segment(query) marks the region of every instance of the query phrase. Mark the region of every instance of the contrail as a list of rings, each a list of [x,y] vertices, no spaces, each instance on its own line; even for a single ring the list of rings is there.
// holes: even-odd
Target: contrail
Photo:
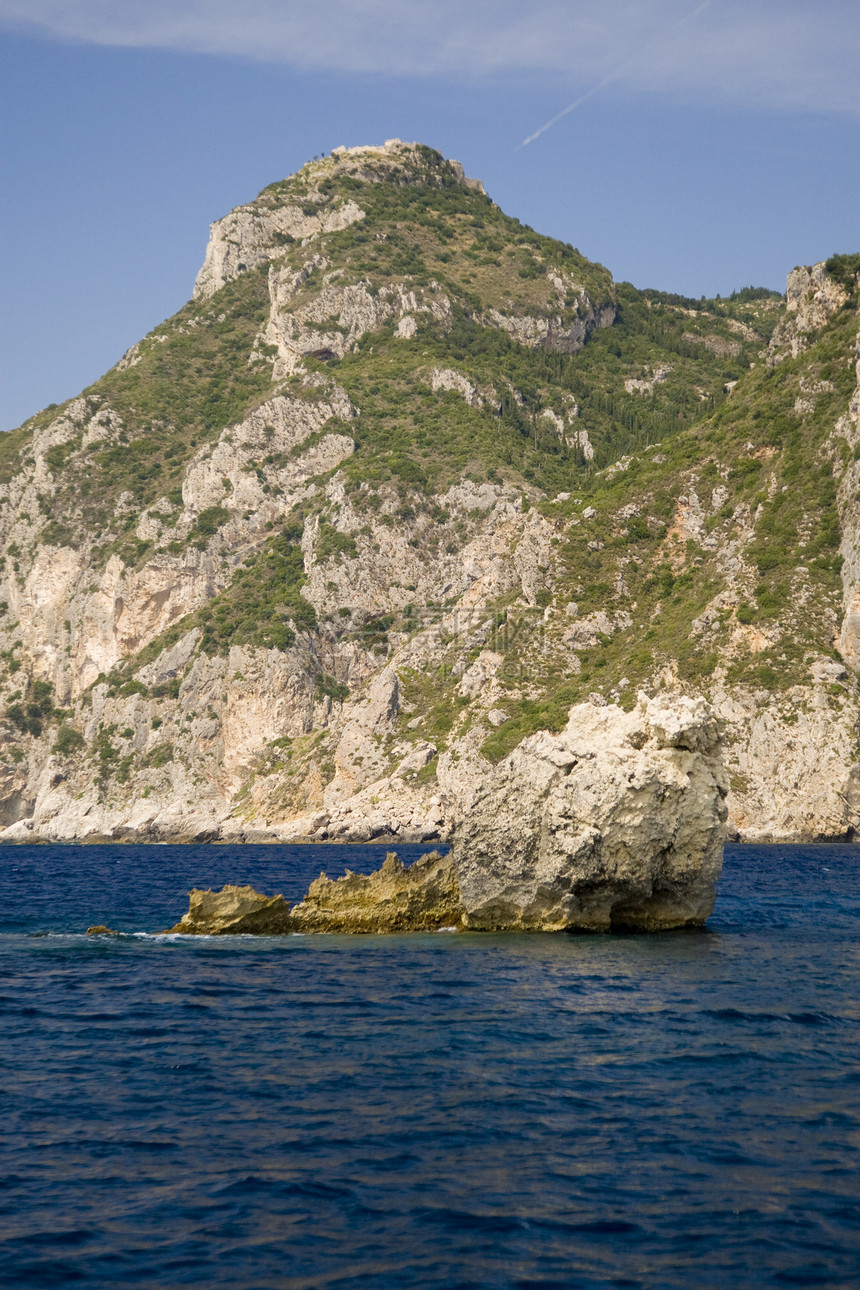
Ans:
[[[636,53],[623,61],[589,90],[557,114],[517,146],[517,150],[532,143],[566,116],[590,99],[608,84],[620,77],[629,66],[640,59],[643,53],[663,39],[688,24],[712,4],[714,0],[704,0],[697,7],[679,21],[638,49]]]

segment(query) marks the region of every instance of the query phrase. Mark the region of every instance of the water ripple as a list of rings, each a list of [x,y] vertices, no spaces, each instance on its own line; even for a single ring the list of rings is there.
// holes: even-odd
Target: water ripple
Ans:
[[[793,1285],[854,1289],[860,1282],[860,1209],[856,1194],[860,995],[858,852],[853,847],[731,848],[710,932],[691,936],[460,936],[186,939],[140,932],[177,921],[189,887],[239,879],[295,899],[317,873],[375,868],[386,848],[247,848],[22,847],[6,850],[0,873],[0,1064],[4,1165],[0,1178],[0,1281],[14,1287],[227,1287],[237,1290],[420,1290],[635,1287],[639,1290],[744,1290]],[[85,938],[83,929],[99,921],[122,931],[116,938]]]

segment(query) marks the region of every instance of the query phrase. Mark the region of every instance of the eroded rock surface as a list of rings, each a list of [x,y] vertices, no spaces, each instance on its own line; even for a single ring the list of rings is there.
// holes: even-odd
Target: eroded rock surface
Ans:
[[[576,705],[564,730],[558,735],[542,732],[528,738],[493,772],[456,835],[453,852],[467,927],[482,930],[511,929],[655,930],[703,923],[712,909],[722,861],[727,784],[721,763],[716,719],[705,701],[683,697],[649,700],[643,694],[630,714],[615,706]]]
[[[336,933],[367,933],[433,930],[460,924],[462,914],[455,871],[450,857],[432,851],[407,868],[395,853],[389,853],[379,870],[367,876],[348,872],[340,879],[331,881],[324,873],[311,884],[305,900],[291,909],[281,895],[269,898],[248,886],[225,885],[220,892],[193,890],[189,899],[189,910],[168,933],[215,935],[231,934]]]
[[[192,889],[189,899],[189,910],[178,923],[167,932],[201,935],[246,934],[250,933],[266,935],[281,934],[292,930],[289,913],[289,906],[282,896],[266,897],[250,886],[225,885],[220,892]]]
[[[350,873],[334,882],[323,874],[311,884],[306,899],[292,910],[294,930],[305,932],[393,932],[431,930],[459,925],[462,913],[456,873],[451,857],[431,852],[407,868],[395,853],[389,853],[380,869],[368,876]]]
[[[270,900],[249,888],[226,887],[219,893],[192,891],[190,910],[172,932],[401,932],[456,927],[474,930],[651,930],[701,925],[710,914],[722,863],[727,785],[721,760],[717,721],[705,700],[677,696],[652,699],[642,695],[630,714],[615,706],[575,705],[565,729],[557,736],[544,731],[526,739],[486,780],[446,857],[433,852],[407,868],[393,852],[371,876],[348,873],[336,882],[323,875],[312,884],[305,899],[290,911],[280,896]]]

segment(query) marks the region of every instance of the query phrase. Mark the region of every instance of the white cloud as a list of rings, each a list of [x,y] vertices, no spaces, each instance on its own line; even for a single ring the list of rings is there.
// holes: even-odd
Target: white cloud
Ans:
[[[402,75],[484,76],[551,76],[561,91],[577,97],[602,81],[625,90],[669,93],[692,99],[802,110],[860,111],[860,6],[853,0],[717,0],[700,13],[697,0],[515,0],[145,0],[0,0],[0,23],[37,30],[56,38],[114,46],[162,48],[218,55],[236,55],[308,69]]]

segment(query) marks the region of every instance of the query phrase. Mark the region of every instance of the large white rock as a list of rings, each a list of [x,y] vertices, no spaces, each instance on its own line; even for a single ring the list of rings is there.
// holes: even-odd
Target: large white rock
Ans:
[[[477,929],[655,930],[703,923],[713,908],[716,881],[721,870],[728,786],[722,764],[716,718],[704,700],[675,696],[651,700],[640,694],[637,707],[628,713],[615,706],[576,705],[560,735],[542,732],[528,738],[491,774],[455,837],[453,852],[467,926]]]

